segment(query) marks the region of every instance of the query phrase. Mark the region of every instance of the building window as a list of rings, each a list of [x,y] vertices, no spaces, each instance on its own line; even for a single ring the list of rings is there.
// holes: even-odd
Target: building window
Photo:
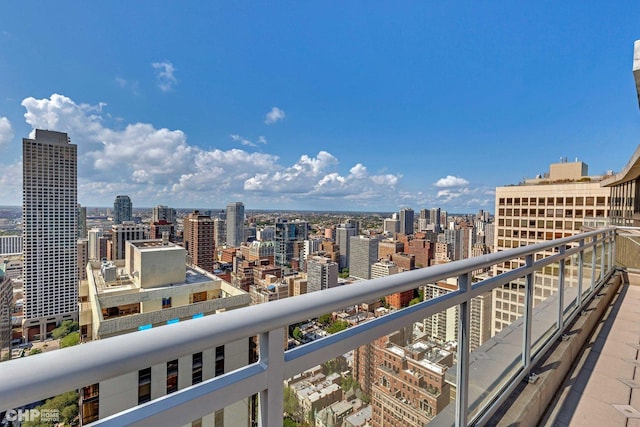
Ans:
[[[192,384],[196,384],[202,382],[202,352],[192,354]]]
[[[214,417],[214,425],[217,427],[224,427],[224,409],[222,409],[217,411],[216,410]]]
[[[166,297],[168,298],[162,298],[162,308],[164,309],[171,308],[171,297]]]
[[[178,359],[167,362],[167,371],[166,390],[167,394],[173,393],[178,390]]]
[[[151,368],[147,368],[139,371],[138,390],[138,404],[142,404],[151,400]]]
[[[98,420],[99,416],[99,384],[97,383],[90,386],[83,387],[81,391],[81,403],[82,401],[81,411],[82,425],[87,424]]]
[[[215,366],[215,375],[216,377],[221,375],[224,374],[225,369],[224,350],[224,346],[225,345],[216,347]]]

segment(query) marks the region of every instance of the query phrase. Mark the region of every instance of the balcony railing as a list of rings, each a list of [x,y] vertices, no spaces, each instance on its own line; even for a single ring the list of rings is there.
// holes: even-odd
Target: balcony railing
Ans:
[[[235,310],[154,329],[127,334],[21,359],[0,363],[0,411],[19,407],[26,404],[205,350],[254,336],[259,338],[259,358],[258,362],[102,419],[91,425],[108,426],[137,425],[143,426],[183,425],[255,394],[259,395],[259,424],[266,426],[281,426],[283,422],[283,380],[390,333],[458,305],[458,340],[455,370],[456,400],[453,416],[456,426],[485,422],[530,370],[537,360],[560,336],[565,325],[580,313],[585,303],[614,270],[616,245],[616,228],[607,228],[560,239],[349,285]],[[522,331],[516,359],[512,364],[508,378],[493,379],[496,389],[488,390],[490,398],[482,398],[470,389],[470,346],[471,299],[492,290],[515,282],[524,289],[524,313],[520,319]],[[288,326],[305,320],[394,293],[447,279],[457,277],[458,289],[447,294],[365,322],[319,340],[285,351],[283,344]],[[534,309],[534,279],[537,274],[554,274],[556,304]],[[473,283],[472,272],[516,260],[525,264],[508,272]],[[537,330],[535,313],[552,313],[552,327]],[[571,281],[564,280],[571,270]]]

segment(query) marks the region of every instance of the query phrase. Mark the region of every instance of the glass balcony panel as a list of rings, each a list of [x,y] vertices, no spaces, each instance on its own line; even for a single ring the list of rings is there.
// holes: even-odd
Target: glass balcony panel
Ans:
[[[557,323],[559,310],[558,283],[559,263],[552,263],[535,272],[534,277],[534,291],[540,290],[540,297],[534,295],[532,330],[531,343],[532,341],[532,357],[545,344],[547,339],[557,331]]]
[[[564,302],[563,306],[564,320],[571,316],[578,306],[578,271],[579,267],[578,262],[578,254],[574,254],[565,261],[564,274]]]

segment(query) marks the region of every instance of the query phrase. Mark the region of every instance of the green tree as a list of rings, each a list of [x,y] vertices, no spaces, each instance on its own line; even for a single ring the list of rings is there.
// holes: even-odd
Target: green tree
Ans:
[[[46,401],[43,405],[38,406],[36,409],[41,410],[57,410],[59,417],[58,423],[66,426],[76,422],[76,418],[78,417],[78,394],[75,390],[70,392],[64,393]],[[22,424],[25,427],[37,427],[46,426],[50,427],[53,423],[41,421],[39,419],[26,422]]]
[[[303,336],[302,332],[298,326],[297,325],[294,329],[292,334],[295,339],[299,341],[301,340]]]
[[[345,279],[349,277],[349,269],[347,268],[343,268],[339,274],[340,279],[341,278],[345,278]]]
[[[52,335],[54,339],[59,339],[63,338],[71,333],[79,330],[79,326],[78,322],[73,321],[69,320],[65,320],[56,328],[52,331]]]
[[[29,351],[29,355],[33,355],[42,353],[42,350],[39,348],[33,348]]]
[[[421,299],[417,297],[410,300],[409,305],[410,306],[414,305],[422,301],[421,300]]]
[[[283,395],[283,406],[284,412],[288,415],[290,419],[294,420],[299,426],[304,419],[304,414],[303,410],[300,405],[297,397],[295,392],[289,387],[285,387]]]
[[[341,331],[345,329],[349,326],[348,322],[343,320],[339,320],[327,326],[326,330],[329,334],[333,334]]]
[[[80,337],[79,332],[72,332],[61,339],[60,344],[61,348],[73,346],[78,344],[80,340]]]
[[[360,387],[357,381],[351,376],[347,376],[342,379],[341,386],[342,390],[346,393],[348,391],[352,389],[359,389]]]
[[[319,317],[318,320],[319,323],[326,326],[330,324],[332,320],[332,316],[333,317],[331,313],[327,313],[329,314],[324,314]]]

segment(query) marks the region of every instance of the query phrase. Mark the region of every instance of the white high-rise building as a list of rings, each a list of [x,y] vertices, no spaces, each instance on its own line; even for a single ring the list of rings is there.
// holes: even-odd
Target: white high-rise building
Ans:
[[[365,236],[362,235],[358,236],[350,237],[350,251],[349,272],[351,276],[366,280],[371,279],[371,268],[374,263],[378,261],[378,247],[379,243],[382,239],[381,236]]]
[[[226,217],[227,231],[227,245],[235,247],[240,247],[244,237],[244,206],[242,202],[235,202],[227,205]]]
[[[310,256],[307,262],[307,292],[319,291],[337,286],[338,278],[338,264],[325,257],[317,256]]]
[[[66,133],[36,129],[35,139],[23,138],[23,213],[24,293],[25,301],[23,331],[27,339],[44,338],[47,332],[63,320],[78,320],[77,221],[77,146],[71,143]]]
[[[347,220],[346,222],[336,227],[336,240],[338,244],[340,252],[339,265],[339,269],[349,268],[350,258],[350,245],[349,241],[351,237],[358,235],[359,231],[357,222],[352,220]]]

